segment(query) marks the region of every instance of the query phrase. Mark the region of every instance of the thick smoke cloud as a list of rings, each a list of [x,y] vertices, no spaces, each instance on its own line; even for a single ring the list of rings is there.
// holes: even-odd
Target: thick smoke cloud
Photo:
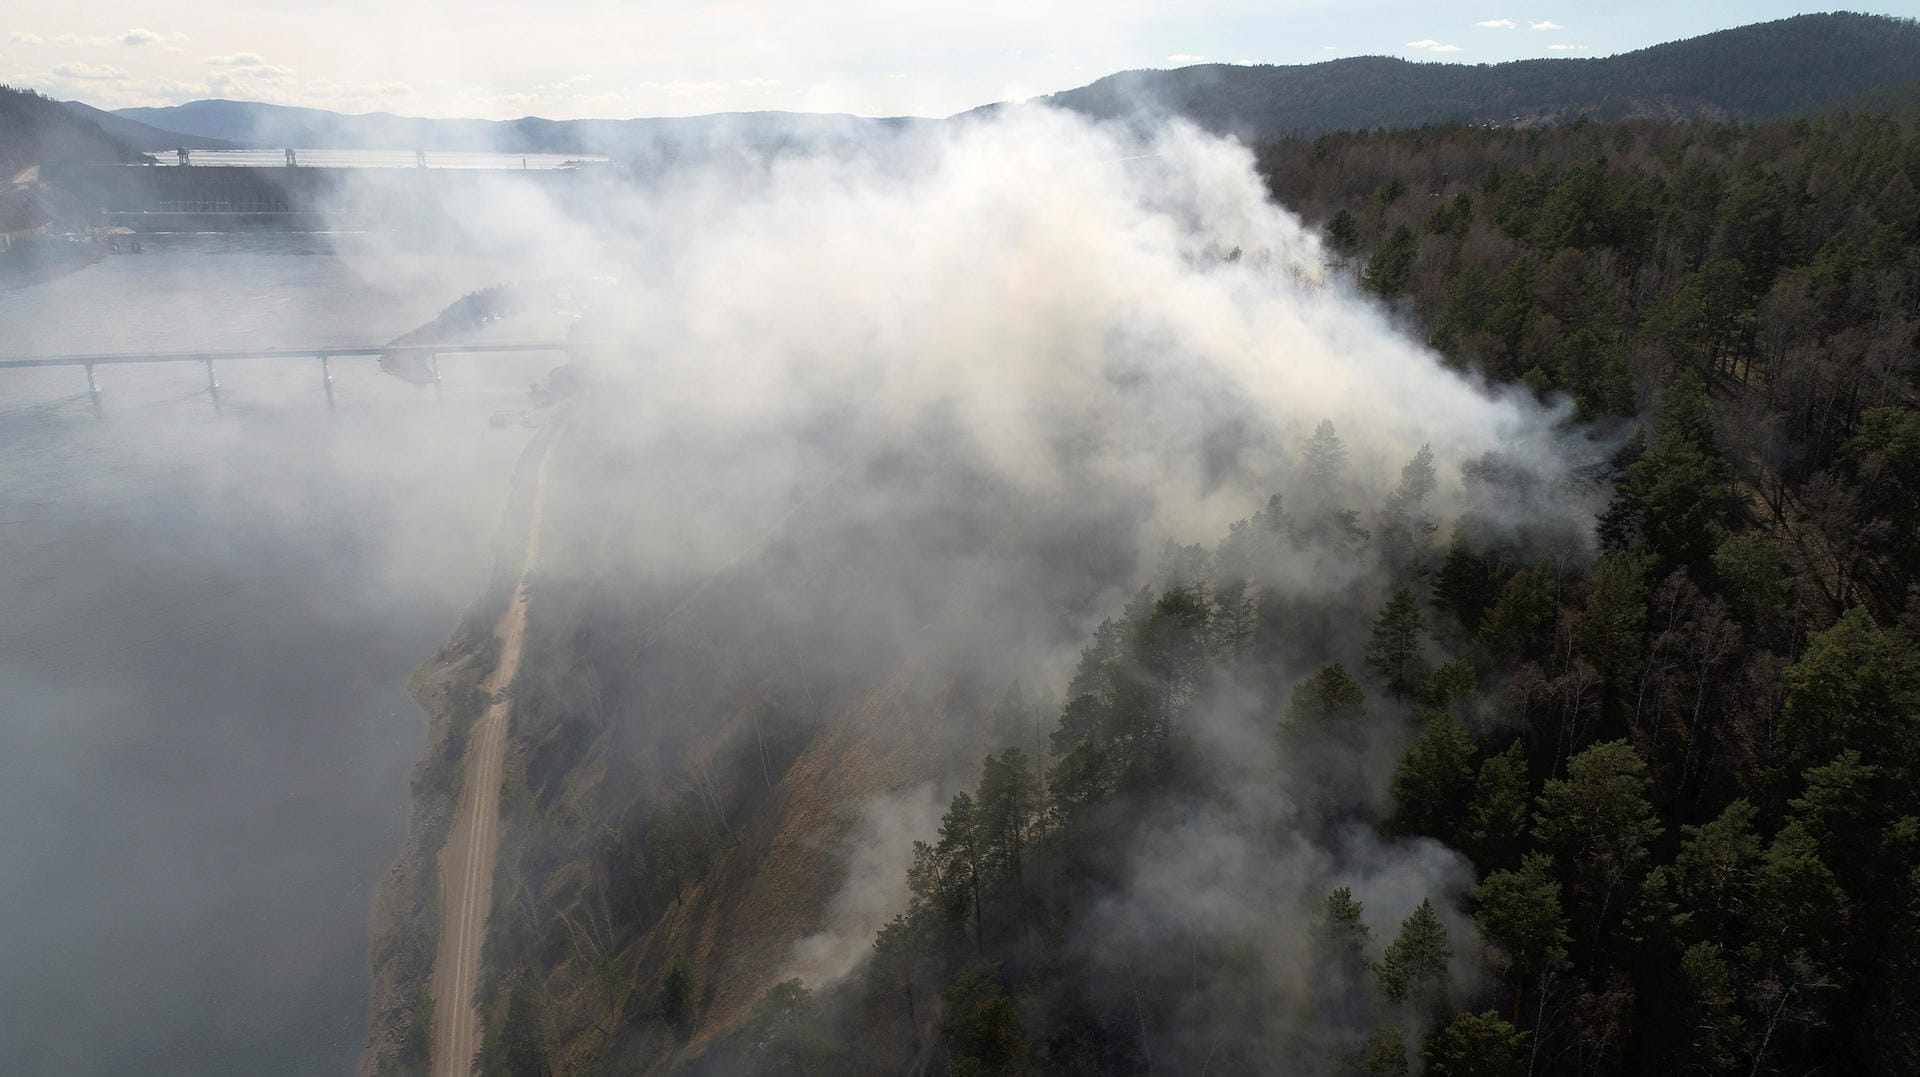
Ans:
[[[1290,505],[1333,499],[1373,512],[1418,449],[1431,445],[1441,480],[1426,507],[1444,526],[1470,506],[1497,523],[1499,490],[1468,491],[1461,466],[1495,453],[1536,526],[1559,524],[1576,556],[1582,506],[1559,411],[1449,371],[1333,270],[1316,234],[1268,199],[1245,148],[1176,124],[1143,136],[1043,110],[1016,110],[845,152],[777,155],[751,168],[682,169],[596,210],[601,245],[571,225],[558,231],[595,252],[585,272],[617,278],[582,330],[604,341],[585,375],[554,477],[542,577],[552,585],[534,632],[552,654],[593,651],[595,691],[657,756],[697,739],[662,727],[720,713],[730,684],[781,682],[819,718],[904,669],[993,693],[1011,683],[1058,696],[1090,631],[1151,577],[1168,543],[1211,545],[1278,491]],[[1269,939],[1257,988],[1298,1008],[1305,923],[1330,886],[1353,885],[1386,938],[1424,896],[1453,906],[1472,876],[1462,858],[1430,842],[1391,843],[1311,818],[1273,739],[1277,700],[1211,709],[1195,735],[1230,793],[1225,807],[1164,819],[1142,836],[1130,883],[1104,906],[1095,934],[1151,940],[1204,932]],[[845,885],[784,970],[827,984],[853,969],[877,925],[899,908],[911,839],[932,837],[924,799],[909,793],[852,805]],[[1295,595],[1354,603],[1345,632],[1361,633],[1380,600],[1375,559],[1304,551],[1257,565],[1260,578]],[[997,730],[981,718],[926,731],[948,756],[933,777],[950,790],[969,782]],[[1301,446],[1323,418],[1336,424],[1349,455],[1344,474],[1310,488]],[[1355,799],[1378,805],[1405,730],[1384,714]],[[1472,936],[1464,917],[1447,912],[1459,954]],[[1324,641],[1327,652],[1357,657],[1358,636]],[[1300,1016],[1280,1005],[1267,1017],[1278,1026]]]
[[[594,252],[584,271],[618,276],[611,298],[589,317],[589,334],[621,341],[595,362],[579,424],[634,464],[588,496],[598,512],[642,511],[621,537],[623,568],[657,579],[705,576],[765,548],[805,500],[830,487],[837,508],[898,529],[951,491],[935,489],[964,472],[976,493],[999,499],[968,512],[1007,554],[1031,557],[1046,541],[1028,527],[1070,543],[1096,524],[1124,571],[1082,583],[1107,589],[1087,614],[1109,613],[1165,541],[1210,543],[1298,476],[1298,448],[1320,419],[1332,419],[1348,444],[1350,489],[1384,492],[1420,445],[1432,443],[1444,477],[1431,507],[1443,520],[1462,507],[1461,463],[1500,450],[1551,489],[1563,473],[1554,413],[1451,373],[1331,274],[1317,236],[1267,199],[1244,148],[1183,127],[1164,128],[1149,142],[1034,109],[961,125],[947,137],[904,136],[863,154],[778,157],[760,169],[695,169],[666,176],[645,194],[597,211],[612,224],[596,246],[576,228],[556,228],[568,248]],[[1011,569],[997,561],[935,563],[952,552],[905,549],[867,571],[944,569],[972,575],[939,581],[934,592],[998,594]],[[1369,565],[1326,561],[1276,567],[1302,589],[1342,588]],[[930,469],[903,490],[868,466],[881,457]],[[518,210],[484,220],[530,220]]]
[[[837,874],[818,910],[764,973],[832,985],[857,970],[877,927],[901,908],[912,841],[930,838],[946,794],[972,781],[982,752],[1015,742],[1042,757],[1052,704],[995,713],[1009,685],[1033,699],[1060,699],[1088,635],[1163,570],[1167,545],[1212,544],[1278,492],[1290,506],[1335,498],[1370,511],[1421,445],[1432,445],[1441,480],[1427,507],[1443,524],[1471,505],[1498,526],[1503,506],[1461,480],[1466,461],[1501,453],[1530,527],[1562,510],[1570,535],[1580,514],[1557,412],[1447,371],[1346,282],[1313,232],[1268,199],[1245,148],[1186,127],[1106,128],[1042,108],[802,142],[714,139],[652,155],[633,180],[454,182],[399,231],[318,242],[348,279],[405,301],[341,304],[341,287],[242,239],[254,293],[214,297],[205,282],[156,271],[154,261],[104,264],[122,315],[82,343],[60,335],[79,315],[16,319],[10,352],[126,348],[169,321],[169,348],[386,337],[418,324],[455,295],[512,276],[578,313],[585,361],[545,387],[566,402],[536,577],[520,729],[542,710],[590,715],[592,748],[527,751],[528,783],[562,793],[628,847],[643,805],[697,784],[716,811],[733,795],[702,753],[753,699],[760,782],[823,728],[852,743],[870,721],[900,790],[852,797],[820,815]],[[193,552],[193,580],[233,570],[270,547],[313,566],[274,602],[307,610],[324,593],[352,607],[341,619],[391,663],[394,638],[361,630],[394,602],[438,620],[471,595],[520,430],[484,422],[526,407],[524,358],[450,377],[448,410],[422,420],[423,389],[364,371],[340,375],[340,421],[320,418],[313,371],[229,371],[225,418],[166,376],[129,373],[109,387],[110,428],[77,444],[172,430],[140,475],[188,460],[182,476],[149,492],[171,505],[166,540]],[[1327,886],[1352,884],[1385,935],[1423,896],[1456,897],[1469,876],[1458,856],[1429,843],[1391,843],[1313,818],[1273,735],[1275,700],[1241,699],[1209,707],[1192,733],[1226,795],[1218,804],[1156,819],[1140,838],[1126,881],[1085,928],[1088,941],[1264,937],[1254,973],[1228,983],[1272,1000],[1271,1034],[1299,1018],[1304,923]],[[1372,611],[1377,564],[1303,548],[1258,564],[1259,578],[1292,594]],[[242,730],[290,696],[283,686],[354,650],[321,636],[278,665],[265,645],[182,658],[202,672],[244,653],[260,685],[230,723]],[[297,771],[279,752],[241,746],[222,724],[183,749],[237,773]],[[1321,419],[1335,423],[1350,455],[1332,486],[1306,482],[1300,448]],[[1355,798],[1377,804],[1402,731],[1386,714]],[[342,214],[369,220],[410,176],[342,186]],[[11,697],[22,713],[80,708],[22,675]],[[262,798],[211,785],[190,803],[246,818]],[[482,329],[498,337],[555,333],[546,310]],[[113,578],[160,571],[135,542],[114,548]],[[116,712],[136,705],[145,670],[99,685]],[[100,918],[48,913],[46,939],[75,938]],[[133,498],[111,475],[79,488],[90,505]],[[118,1041],[60,1056],[79,1066],[129,1057]],[[212,704],[196,698],[148,716],[156,731]],[[215,935],[200,912],[166,921],[181,938]],[[114,934],[84,964],[102,968],[128,942]],[[55,413],[80,415],[84,399],[48,388]],[[1212,1035],[1199,1016],[1183,1049],[1203,1056]],[[276,900],[264,887],[234,887],[240,906]],[[1333,633],[1324,650],[1351,654],[1358,640]],[[178,905],[203,909],[202,890],[184,887]]]

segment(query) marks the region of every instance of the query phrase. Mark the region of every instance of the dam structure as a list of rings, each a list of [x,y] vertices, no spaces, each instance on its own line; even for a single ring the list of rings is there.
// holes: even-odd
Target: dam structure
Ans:
[[[291,152],[286,166],[117,164],[45,165],[40,182],[59,191],[97,225],[125,227],[137,232],[304,231],[402,229],[424,219],[436,219],[463,206],[477,206],[500,191],[535,192],[564,207],[591,207],[593,193],[613,178],[608,167],[556,168],[312,167],[295,164]]]

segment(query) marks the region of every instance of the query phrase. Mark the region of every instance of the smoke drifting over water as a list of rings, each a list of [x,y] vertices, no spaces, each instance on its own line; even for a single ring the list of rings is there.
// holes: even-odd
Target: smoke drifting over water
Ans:
[[[1025,108],[823,151],[679,169],[607,191],[585,216],[526,189],[471,187],[428,234],[358,239],[336,257],[373,277],[407,266],[409,294],[441,296],[388,333],[486,281],[413,254],[423,244],[513,261],[512,275],[612,279],[579,334],[612,341],[581,374],[552,473],[517,732],[592,720],[587,749],[527,752],[540,803],[575,795],[588,819],[627,828],[640,804],[683,788],[696,746],[752,695],[799,729],[848,727],[881,686],[898,684],[899,737],[920,749],[900,791],[836,805],[835,892],[763,975],[803,973],[824,984],[855,970],[878,924],[898,910],[910,844],[938,817],[929,793],[972,781],[980,754],[1017,738],[1036,756],[1053,721],[1001,729],[977,702],[1013,685],[1058,700],[1090,633],[1153,577],[1167,543],[1211,545],[1278,491],[1289,506],[1338,498],[1371,509],[1422,445],[1432,445],[1441,480],[1427,507],[1443,524],[1474,502],[1460,465],[1498,451],[1564,504],[1570,535],[1583,508],[1565,485],[1560,414],[1452,374],[1341,280],[1313,232],[1269,202],[1246,149],[1177,125],[1142,136]],[[273,592],[274,609],[339,595],[356,632],[392,603],[447,615],[470,584],[505,482],[503,436],[375,438],[338,447],[322,496],[273,476],[303,468],[314,427],[238,399],[221,433],[194,430],[190,489],[156,538],[197,553],[178,591],[241,563],[247,552],[205,542],[238,523],[264,542],[296,544],[312,584]],[[1307,907],[1330,885],[1352,883],[1385,930],[1425,895],[1457,894],[1468,876],[1453,853],[1304,825],[1272,734],[1275,700],[1211,708],[1194,736],[1230,793],[1225,807],[1165,820],[1141,838],[1131,876],[1088,930],[1144,939],[1203,917],[1226,933],[1281,919],[1262,988],[1285,997]],[[1298,595],[1377,609],[1374,560],[1303,549],[1259,564],[1259,577]],[[231,734],[289,691],[264,672],[244,706],[188,746],[198,768],[259,763]],[[1318,488],[1306,479],[1300,446],[1323,418],[1335,423],[1350,455],[1344,472]],[[366,652],[322,641],[243,656],[324,677],[327,662],[362,663]],[[522,404],[523,363],[438,421],[481,429],[487,411]],[[190,1005],[164,1018],[187,1073],[196,1036],[230,1040]],[[77,937],[114,912],[113,904],[29,922],[49,939]],[[87,951],[88,976],[105,979],[137,942],[135,930]],[[183,818],[249,813],[272,791],[200,800]],[[287,902],[274,883],[233,886],[234,920],[253,903]],[[42,725],[23,741],[38,754],[93,741]],[[194,913],[150,928],[219,936],[224,917]],[[139,987],[163,994],[191,962],[172,953]],[[261,379],[318,408],[313,376]],[[344,548],[318,526],[332,513],[362,521]],[[135,542],[114,546],[122,574],[153,570]],[[44,324],[2,351],[58,350]],[[217,343],[218,313],[188,305],[184,319]],[[1368,758],[1366,800],[1384,785],[1385,750]],[[253,985],[230,948],[211,974]],[[127,809],[153,818],[152,801],[189,796],[171,785]],[[276,928],[275,981],[298,940]],[[52,968],[48,947],[7,940],[14,951]],[[192,649],[181,661],[196,674],[225,656]],[[115,708],[139,701],[140,683],[112,684]],[[155,393],[170,417],[205,400]],[[122,877],[79,867],[74,889]],[[18,705],[78,705],[65,689]],[[271,1068],[271,1044],[232,1055]],[[202,909],[206,888],[185,887],[177,904]],[[84,402],[65,396],[49,407],[75,420]],[[116,998],[100,1019],[135,1011],[138,999]],[[428,530],[455,527],[446,557]],[[1327,638],[1324,650],[1351,653],[1358,639]],[[126,872],[134,888],[170,867]],[[169,739],[156,706],[149,738]]]
[[[551,362],[515,358],[448,365],[443,408],[430,390],[381,375],[370,361],[334,363],[339,411],[328,413],[315,364],[266,362],[223,367],[224,413],[216,415],[196,365],[100,368],[104,413],[97,418],[74,368],[0,373],[0,603],[0,774],[0,1014],[0,1069],[15,1073],[341,1073],[351,1068],[364,1036],[367,908],[403,832],[407,771],[421,751],[421,724],[402,683],[484,584],[493,530],[526,432],[488,427],[491,410],[523,402],[526,382]],[[397,260],[358,257],[362,236],[147,236],[143,254],[113,257],[66,277],[0,295],[0,355],[379,341],[429,319],[448,299],[498,278],[499,268],[416,255]]]

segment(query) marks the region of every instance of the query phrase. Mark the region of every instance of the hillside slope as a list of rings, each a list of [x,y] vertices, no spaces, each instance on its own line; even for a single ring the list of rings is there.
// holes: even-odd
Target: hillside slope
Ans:
[[[61,102],[62,107],[85,122],[96,124],[104,133],[120,142],[137,146],[149,152],[180,147],[196,150],[221,150],[243,148],[242,142],[163,129],[76,101]]]
[[[142,147],[111,134],[57,102],[33,92],[0,85],[0,179],[10,177],[19,170],[36,164],[129,162],[139,160]]]
[[[1349,129],[1398,128],[1450,122],[1540,122],[1577,114],[1599,119],[1688,118],[1753,121],[1775,118],[1920,78],[1920,23],[1884,16],[1838,13],[1801,16],[1737,28],[1605,58],[1525,60],[1493,65],[1418,63],[1376,55],[1301,66],[1200,65],[1170,71],[1127,71],[1043,99],[1051,104],[1100,118],[1167,113],[1185,117],[1210,130],[1256,140]]]

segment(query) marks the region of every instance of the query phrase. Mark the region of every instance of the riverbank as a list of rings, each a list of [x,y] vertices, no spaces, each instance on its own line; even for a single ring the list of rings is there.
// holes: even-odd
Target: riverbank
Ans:
[[[434,996],[434,970],[444,928],[442,861],[467,782],[465,763],[477,724],[489,707],[488,679],[502,664],[502,639],[496,629],[514,601],[527,560],[526,537],[535,518],[540,469],[558,425],[549,422],[533,435],[518,459],[507,506],[496,536],[493,574],[486,590],[470,607],[446,645],[410,676],[407,689],[427,720],[427,748],[410,777],[411,804],[407,840],[399,859],[383,879],[374,903],[371,927],[372,978],[366,1046],[359,1072],[365,1077],[424,1074],[431,1062],[433,1032],[440,1003]]]
[[[106,241],[89,237],[40,235],[15,239],[0,251],[0,289],[21,288],[60,277],[91,265],[119,249]]]

